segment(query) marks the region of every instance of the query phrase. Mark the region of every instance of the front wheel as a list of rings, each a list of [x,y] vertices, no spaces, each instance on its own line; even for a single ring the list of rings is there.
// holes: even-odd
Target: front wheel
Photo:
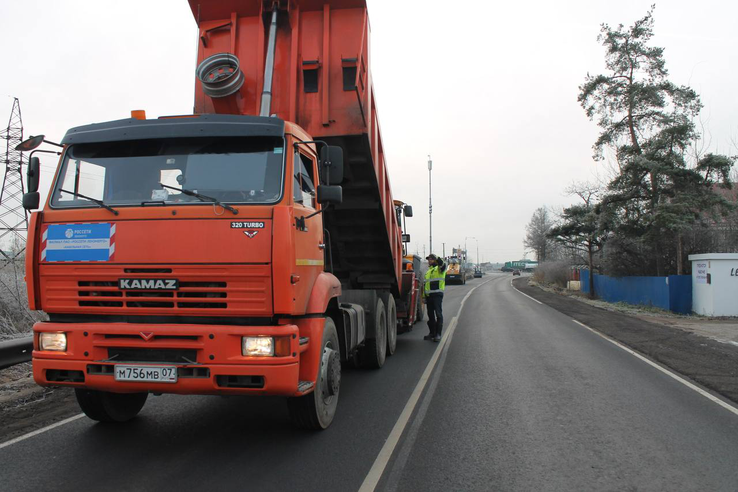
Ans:
[[[149,393],[131,393],[123,394],[77,388],[75,391],[75,395],[80,407],[87,417],[93,420],[104,422],[112,422],[119,423],[126,422],[136,417],[144,405]]]
[[[335,325],[331,318],[326,318],[323,332],[322,345],[322,355],[314,389],[311,393],[298,397],[288,398],[287,402],[291,421],[298,427],[311,430],[319,430],[326,429],[331,423],[335,415],[339,396],[341,377],[341,368],[339,342]]]

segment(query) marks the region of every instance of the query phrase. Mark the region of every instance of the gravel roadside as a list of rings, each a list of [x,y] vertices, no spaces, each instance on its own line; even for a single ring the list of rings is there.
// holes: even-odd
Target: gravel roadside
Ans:
[[[79,413],[73,390],[69,388],[42,388],[33,381],[31,361],[0,370],[0,443],[5,442],[19,436],[54,423]]]
[[[526,277],[514,280],[514,285],[517,289],[584,324],[618,341],[708,388],[738,403],[738,345],[725,343],[682,329],[678,329],[630,315],[600,308],[567,296],[545,291],[540,288],[529,285]]]

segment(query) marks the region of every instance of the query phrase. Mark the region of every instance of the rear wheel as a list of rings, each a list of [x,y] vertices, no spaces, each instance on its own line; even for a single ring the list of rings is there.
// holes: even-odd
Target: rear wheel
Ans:
[[[385,362],[387,345],[387,322],[384,304],[381,299],[377,296],[375,311],[371,317],[375,334],[375,338],[366,340],[365,344],[360,350],[360,355],[362,366],[369,368],[381,368]]]
[[[419,322],[424,320],[424,305],[420,294],[418,294],[417,309],[416,318],[415,322]]]
[[[335,415],[339,396],[341,377],[341,366],[338,336],[334,322],[331,318],[326,318],[322,341],[322,354],[314,391],[304,396],[290,398],[287,400],[290,418],[297,427],[313,430],[319,430],[326,429],[331,423]]]
[[[123,394],[77,388],[75,391],[76,398],[80,407],[87,417],[93,420],[104,422],[115,422],[117,423],[126,422],[136,417],[144,405],[149,393],[133,393]]]
[[[397,336],[397,313],[395,301],[391,294],[387,294],[383,299],[385,304],[387,321],[387,355],[392,355],[396,352]]]

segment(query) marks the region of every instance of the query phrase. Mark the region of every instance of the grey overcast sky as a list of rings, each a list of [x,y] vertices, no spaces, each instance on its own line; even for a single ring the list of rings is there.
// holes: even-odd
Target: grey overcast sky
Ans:
[[[428,252],[428,155],[433,156],[433,243],[435,252],[440,254],[443,242],[449,255],[451,246],[463,245],[466,237],[477,238],[482,261],[505,261],[521,258],[526,225],[536,207],[547,206],[559,209],[574,202],[563,190],[573,181],[592,180],[606,174],[605,164],[592,161],[591,143],[597,138],[598,129],[577,103],[578,88],[587,74],[604,71],[604,49],[596,41],[601,23],[628,25],[644,16],[653,0],[528,2],[367,0],[372,31],[372,68],[378,109],[395,198],[413,204],[416,216],[407,223],[412,236],[411,251]],[[20,98],[26,136],[47,134],[48,139],[59,141],[69,127],[129,117],[131,109],[146,109],[148,117],[192,113],[197,28],[185,0],[0,0],[0,128],[6,128],[13,96]],[[738,2],[669,0],[656,3],[654,45],[663,46],[672,82],[691,85],[700,94],[704,105],[702,116],[710,151],[738,154]],[[48,187],[56,161],[45,157],[42,186]],[[471,257],[475,257],[477,240],[467,239]]]

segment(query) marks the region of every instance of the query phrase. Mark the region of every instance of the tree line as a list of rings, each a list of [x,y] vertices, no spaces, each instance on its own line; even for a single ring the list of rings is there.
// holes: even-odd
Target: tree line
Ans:
[[[683,274],[689,271],[688,254],[738,251],[738,215],[731,171],[736,157],[705,152],[700,148],[701,136],[695,123],[702,107],[698,94],[689,87],[675,84],[669,80],[663,48],[650,45],[654,30],[654,6],[630,27],[602,24],[598,41],[605,49],[606,73],[587,76],[579,89],[578,101],[588,117],[602,129],[593,147],[595,161],[609,160],[612,166],[609,181],[601,183],[575,183],[566,191],[579,201],[555,214],[543,206],[535,211],[526,229],[525,247],[534,251],[539,262],[558,258],[588,264],[590,272],[597,271],[614,276]]]

